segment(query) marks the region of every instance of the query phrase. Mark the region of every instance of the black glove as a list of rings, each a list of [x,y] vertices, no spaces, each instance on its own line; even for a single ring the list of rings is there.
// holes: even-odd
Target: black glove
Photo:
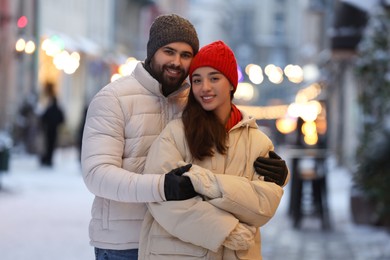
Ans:
[[[269,182],[273,182],[280,186],[283,186],[287,177],[288,173],[288,169],[285,161],[281,159],[282,158],[275,153],[276,152],[270,151],[269,154],[269,158],[262,157],[258,157],[254,162],[254,166],[256,173],[262,176],[264,176],[264,180]]]
[[[189,177],[181,175],[189,171],[193,164],[187,164],[187,165],[174,169],[165,175],[164,188],[165,196],[167,201],[178,200],[184,200],[192,198],[197,196],[191,181]]]

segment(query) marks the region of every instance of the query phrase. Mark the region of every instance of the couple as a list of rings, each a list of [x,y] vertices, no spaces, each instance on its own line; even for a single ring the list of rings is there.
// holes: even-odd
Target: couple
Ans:
[[[255,120],[236,108],[232,102],[238,81],[236,58],[230,48],[220,40],[200,48],[196,31],[189,21],[175,14],[158,16],[151,27],[147,49],[147,58],[138,64],[132,74],[109,84],[96,95],[89,106],[83,137],[82,150],[82,166],[84,180],[88,188],[95,196],[92,208],[92,219],[90,223],[90,238],[97,259],[261,259],[260,235],[259,228],[272,218],[278,207],[288,175],[286,164],[273,150],[273,145],[269,138],[257,128]],[[189,74],[191,86],[185,81]]]

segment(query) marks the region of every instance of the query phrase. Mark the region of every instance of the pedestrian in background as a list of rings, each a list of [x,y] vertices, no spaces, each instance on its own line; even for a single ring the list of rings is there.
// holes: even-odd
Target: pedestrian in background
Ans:
[[[158,202],[148,203],[149,210],[145,217],[141,232],[139,258],[151,260],[158,259],[261,259],[261,243],[259,227],[263,226],[274,216],[283,194],[283,187],[288,180],[288,170],[284,161],[273,152],[274,147],[271,141],[258,127],[255,120],[235,106],[232,101],[238,82],[237,62],[231,49],[221,40],[202,47],[192,61],[189,72],[191,87],[188,100],[181,119],[172,120],[152,145],[149,151],[145,165],[145,173],[163,174],[173,168],[180,166],[186,167],[184,175],[190,178],[195,190],[200,196],[183,201]],[[260,160],[257,159],[271,155],[271,158]],[[273,167],[267,168],[270,161]],[[255,173],[258,169],[260,174]]]
[[[63,110],[58,104],[54,89],[54,85],[50,82],[45,85],[45,92],[48,97],[48,105],[41,116],[40,115],[40,120],[43,132],[44,145],[44,149],[43,154],[40,161],[42,166],[47,166],[51,167],[53,164],[53,156],[58,140],[58,133],[60,125],[64,122],[65,119]]]
[[[199,42],[196,30],[188,20],[175,14],[168,14],[157,17],[151,26],[147,46],[147,56],[144,62],[139,62],[132,73],[109,84],[96,94],[89,106],[83,134],[81,162],[85,184],[95,197],[92,207],[92,218],[90,222],[90,244],[95,247],[96,259],[137,259],[141,226],[147,208],[145,202],[159,202],[171,199],[166,193],[178,194],[173,199],[180,200],[194,197],[196,193],[188,177],[166,178],[181,170],[177,169],[166,175],[154,174],[142,175],[149,147],[169,121],[180,116],[188,95],[189,85],[186,80],[191,60],[198,51]]]

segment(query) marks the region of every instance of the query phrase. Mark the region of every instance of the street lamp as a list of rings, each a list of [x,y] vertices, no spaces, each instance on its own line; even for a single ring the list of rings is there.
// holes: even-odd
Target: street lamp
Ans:
[[[28,54],[30,54],[34,53],[35,49],[36,49],[35,44],[34,42],[30,40],[26,42],[26,40],[22,38],[21,38],[19,39],[18,39],[15,45],[15,50],[19,53],[24,52]]]

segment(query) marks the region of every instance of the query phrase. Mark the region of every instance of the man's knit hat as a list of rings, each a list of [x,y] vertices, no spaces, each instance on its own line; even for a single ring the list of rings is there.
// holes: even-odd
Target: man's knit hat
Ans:
[[[186,19],[178,15],[175,14],[159,15],[154,21],[151,26],[149,34],[149,39],[147,45],[147,54],[146,63],[149,63],[151,59],[157,50],[162,47],[170,43],[175,42],[184,42],[190,45],[193,49],[194,55],[198,52],[199,48],[199,41],[196,30],[192,24]]]
[[[233,93],[235,92],[237,87],[238,82],[238,78],[237,63],[233,51],[222,41],[216,41],[201,48],[198,53],[193,59],[189,71],[189,76],[192,83],[192,75],[194,71],[198,68],[203,67],[211,67],[217,70],[223,74],[230,81],[234,88]]]

